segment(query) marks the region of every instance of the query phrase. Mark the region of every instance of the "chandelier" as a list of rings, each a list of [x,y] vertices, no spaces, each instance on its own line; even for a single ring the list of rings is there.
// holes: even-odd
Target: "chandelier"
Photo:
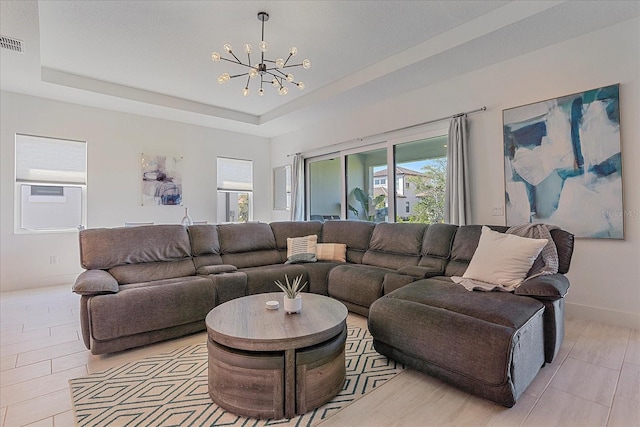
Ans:
[[[258,45],[260,52],[260,63],[254,65],[251,60],[251,55],[253,48],[251,44],[245,44],[243,48],[247,56],[246,62],[244,62],[237,57],[230,44],[224,44],[223,48],[227,53],[231,55],[234,59],[223,58],[219,52],[213,52],[211,56],[212,60],[216,62],[222,60],[240,65],[248,69],[246,73],[231,75],[225,72],[219,76],[217,80],[219,84],[223,84],[234,78],[239,77],[247,76],[247,80],[242,93],[245,97],[249,95],[249,84],[252,79],[260,78],[260,87],[257,92],[261,96],[265,95],[263,87],[265,83],[270,84],[277,89],[280,95],[286,95],[289,91],[287,84],[296,86],[302,91],[305,87],[304,83],[300,81],[295,81],[295,76],[285,69],[296,67],[301,67],[308,70],[311,66],[311,61],[305,58],[301,63],[291,64],[289,62],[291,58],[297,55],[297,47],[290,48],[288,57],[286,59],[280,58],[273,60],[265,59],[265,53],[269,48],[268,43],[264,41],[264,22],[269,20],[269,15],[265,12],[259,12],[257,16],[258,20],[262,22],[262,33],[261,40]]]

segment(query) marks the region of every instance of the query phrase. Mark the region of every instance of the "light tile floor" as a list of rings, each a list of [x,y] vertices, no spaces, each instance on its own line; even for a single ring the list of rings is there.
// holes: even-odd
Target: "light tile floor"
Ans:
[[[566,338],[555,361],[544,367],[513,408],[508,409],[460,391],[422,373],[409,369],[384,384],[322,423],[320,427],[433,426],[581,426],[640,426],[640,331],[576,319],[566,319]],[[70,292],[70,285],[0,294],[0,425],[4,427],[27,426],[57,427],[74,425],[68,379],[103,370],[158,353],[205,341],[205,332],[182,338],[110,355],[92,356],[81,341],[79,318],[79,297]],[[367,319],[351,314],[349,321],[365,328]]]

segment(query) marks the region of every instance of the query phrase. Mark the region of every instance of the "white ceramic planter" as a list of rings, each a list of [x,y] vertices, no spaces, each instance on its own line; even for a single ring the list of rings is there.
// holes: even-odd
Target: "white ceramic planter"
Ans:
[[[301,295],[297,295],[296,298],[291,299],[285,296],[284,299],[284,309],[287,314],[298,313],[301,311],[302,305],[302,300]]]

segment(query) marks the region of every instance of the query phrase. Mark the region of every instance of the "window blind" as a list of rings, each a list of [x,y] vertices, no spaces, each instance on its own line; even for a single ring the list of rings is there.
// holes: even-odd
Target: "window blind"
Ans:
[[[86,143],[83,142],[16,134],[16,182],[41,182],[86,185]]]
[[[253,188],[252,161],[217,157],[217,187],[218,191],[240,192],[251,192]]]

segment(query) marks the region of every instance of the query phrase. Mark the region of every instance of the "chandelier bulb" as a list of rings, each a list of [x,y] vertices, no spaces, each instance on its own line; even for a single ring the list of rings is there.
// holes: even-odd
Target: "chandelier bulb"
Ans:
[[[248,87],[245,87],[242,92],[243,96],[245,96],[245,97],[249,96],[249,91]]]
[[[211,57],[212,61],[220,61],[221,57],[220,53],[218,52],[212,52],[212,53]]]
[[[258,95],[260,96],[264,96],[264,89],[261,87],[258,91]]]
[[[231,53],[232,51],[232,46],[229,44],[224,44],[223,49],[224,47],[224,49],[227,53]]]
[[[244,45],[244,49],[245,53],[250,54],[252,51],[252,45],[247,43],[247,44]]]
[[[292,82],[294,81],[294,77],[293,74],[287,74],[286,77],[287,81]]]
[[[289,52],[291,56],[295,56],[297,53],[297,48],[295,47],[291,47],[290,51]]]
[[[255,68],[251,68],[251,71],[250,69],[249,74],[250,78],[256,78],[258,76],[258,72]]]
[[[284,59],[280,58],[277,58],[275,62],[276,67],[279,69],[283,68],[284,66]]]
[[[222,73],[217,80],[219,84],[223,84],[228,81],[230,80],[230,75],[227,73]]]
[[[302,82],[298,82],[297,85],[300,90],[304,90],[305,86],[306,85]]]
[[[259,48],[261,52],[266,52],[268,50],[269,46],[267,42],[265,41],[260,41],[259,44]]]
[[[288,93],[288,88],[283,86],[278,90],[278,92],[279,94],[284,96],[285,95]]]
[[[271,84],[275,87],[281,86],[280,85],[277,79],[274,78],[271,83],[273,83]]]
[[[311,67],[311,61],[308,59],[304,59],[302,63],[304,69],[310,69]]]

